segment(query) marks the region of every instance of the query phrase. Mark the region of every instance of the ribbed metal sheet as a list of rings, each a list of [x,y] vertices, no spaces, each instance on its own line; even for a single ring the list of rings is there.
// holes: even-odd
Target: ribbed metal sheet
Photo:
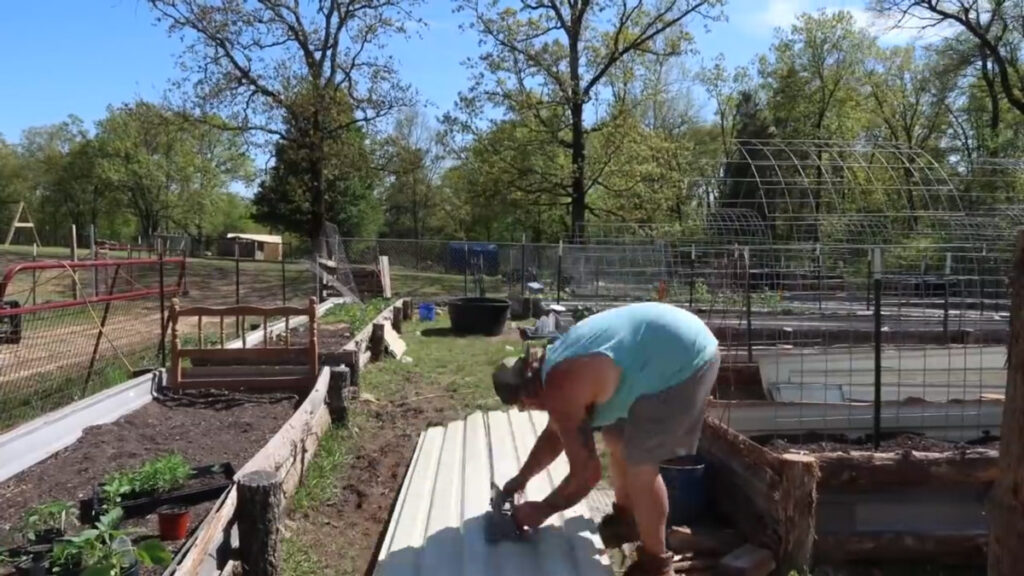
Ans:
[[[475,413],[464,420],[429,429],[421,435],[393,512],[374,572],[377,576],[414,576],[430,574],[461,575],[481,574],[518,576],[569,575],[591,576],[612,574],[610,563],[602,552],[595,521],[585,502],[554,516],[528,541],[487,544],[484,537],[484,514],[489,508],[490,471],[485,421],[487,417],[497,483],[501,485],[517,472],[547,422],[546,413],[512,411],[505,412]],[[568,474],[569,466],[564,454],[543,473],[534,478],[526,488],[526,498],[533,500],[543,499]]]

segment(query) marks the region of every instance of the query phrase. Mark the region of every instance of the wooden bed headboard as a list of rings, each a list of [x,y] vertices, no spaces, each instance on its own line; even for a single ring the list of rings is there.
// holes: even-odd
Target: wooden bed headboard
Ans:
[[[244,305],[220,307],[195,306],[182,308],[177,299],[173,299],[170,312],[171,330],[171,365],[169,373],[169,387],[175,390],[218,389],[288,390],[305,391],[312,389],[318,375],[317,315],[317,299],[311,296],[306,307],[283,306],[263,307]],[[289,334],[289,319],[297,316],[309,318],[308,342],[302,346],[292,346]],[[181,343],[180,332],[182,318],[197,318],[198,346],[185,348]],[[240,318],[242,346],[238,348],[225,348],[225,318]],[[262,347],[247,347],[245,326],[247,318],[262,318]],[[284,317],[285,333],[284,347],[272,347],[267,322],[273,317]],[[207,347],[204,342],[203,321],[214,317],[219,327],[219,346]],[[181,362],[187,358],[192,366],[183,367]]]

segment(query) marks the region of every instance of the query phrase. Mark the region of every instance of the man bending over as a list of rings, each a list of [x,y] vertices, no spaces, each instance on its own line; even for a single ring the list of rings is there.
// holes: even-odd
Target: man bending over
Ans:
[[[532,531],[544,523],[549,517],[580,502],[600,480],[603,472],[595,447],[593,431],[600,430],[610,454],[610,467],[615,496],[613,511],[600,522],[599,531],[606,548],[618,547],[627,542],[640,541],[636,562],[627,569],[626,576],[671,576],[672,558],[665,545],[669,498],[658,467],[664,460],[695,453],[700,438],[706,401],[715,381],[720,361],[718,342],[710,330],[695,314],[663,303],[640,303],[608,310],[591,316],[573,327],[538,358],[506,358],[493,373],[494,390],[504,404],[549,412],[549,423],[538,438],[520,472],[503,487],[506,496],[521,492],[531,478],[548,467],[564,450],[571,468],[563,482],[543,501],[520,503],[512,514],[519,527]]]

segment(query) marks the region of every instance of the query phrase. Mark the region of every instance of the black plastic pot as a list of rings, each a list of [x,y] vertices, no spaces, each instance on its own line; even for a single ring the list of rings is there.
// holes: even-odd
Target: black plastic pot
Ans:
[[[447,304],[453,333],[464,335],[473,335],[496,336],[503,332],[509,316],[510,301],[506,299],[479,297],[464,297],[449,300]]]
[[[64,536],[64,532],[59,528],[50,528],[37,532],[34,536],[31,542],[32,545],[46,545],[51,544],[56,540]]]
[[[231,486],[235,471],[230,462],[192,468],[191,479],[210,477],[220,477],[219,481],[201,488],[185,489],[163,494],[127,494],[119,505],[126,519],[145,517],[166,505],[175,505],[190,506],[217,499]],[[93,497],[79,500],[79,520],[83,525],[96,523],[102,512],[102,483],[94,489]]]

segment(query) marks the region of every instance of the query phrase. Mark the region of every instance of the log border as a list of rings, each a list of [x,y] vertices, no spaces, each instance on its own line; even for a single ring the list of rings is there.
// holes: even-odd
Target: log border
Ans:
[[[320,372],[316,384],[304,402],[264,447],[237,472],[236,476],[242,476],[249,472],[263,469],[275,471],[282,479],[285,503],[290,500],[315,452],[322,436],[330,428],[331,420],[326,402],[326,398],[330,377],[330,369],[325,367]],[[231,543],[237,503],[237,489],[233,485],[219,503],[218,507],[208,515],[194,535],[191,546],[172,574],[176,576],[189,576],[201,574],[206,560],[223,558],[222,547]]]

